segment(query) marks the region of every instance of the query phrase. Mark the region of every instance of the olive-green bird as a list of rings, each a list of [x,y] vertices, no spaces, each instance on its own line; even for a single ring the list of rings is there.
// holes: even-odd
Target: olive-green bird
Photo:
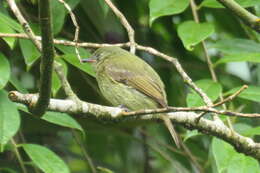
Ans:
[[[164,85],[159,76],[153,69],[153,68],[144,61],[138,57],[125,50],[118,47],[104,47],[96,50],[93,55],[90,59],[86,59],[87,62],[93,62],[96,73],[96,77],[100,90],[103,95],[112,105],[117,106],[122,105],[133,111],[137,110],[150,109],[160,108],[167,107],[167,103],[166,94],[164,89]],[[165,115],[161,113],[161,117],[169,131],[177,146],[179,147],[179,141],[177,135],[169,118]]]

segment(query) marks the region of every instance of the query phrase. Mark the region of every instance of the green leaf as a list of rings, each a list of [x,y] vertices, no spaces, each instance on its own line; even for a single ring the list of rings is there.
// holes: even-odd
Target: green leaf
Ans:
[[[8,81],[10,77],[10,71],[11,73],[9,61],[6,58],[1,52],[0,54],[0,89],[1,89],[5,86]]]
[[[189,0],[154,0],[150,0],[149,6],[150,12],[150,17],[149,21],[150,25],[151,26],[155,19],[156,19],[162,16],[172,15],[177,14],[182,12],[187,8],[189,4]]]
[[[25,60],[26,66],[27,64],[27,69],[29,69],[33,64],[40,56],[41,55],[40,53],[33,43],[29,40],[20,39],[19,42],[23,56]]]
[[[237,153],[231,145],[219,139],[215,138],[213,138],[212,143],[212,151],[213,157],[215,161],[217,169],[217,172],[222,173],[243,173],[247,172],[254,173],[259,173],[260,168],[259,167],[257,160],[251,157],[247,156],[243,154]]]
[[[78,130],[82,132],[83,136],[85,136],[85,132],[79,123],[70,116],[69,115],[65,113],[55,112],[48,111],[43,115],[42,119],[51,123],[65,127],[66,127]],[[18,109],[27,113],[31,114],[28,110],[28,108],[24,105],[17,103],[17,105]]]
[[[58,77],[56,72],[53,72],[52,77],[52,91],[53,95],[56,95],[61,86],[61,83],[59,78]],[[64,75],[67,76],[67,64],[59,57],[55,59],[57,60],[55,61],[58,61],[62,66],[64,70]]]
[[[243,62],[245,61],[255,63],[260,63],[260,53],[244,53],[240,54],[234,54],[226,55],[219,59],[214,65],[215,66],[219,65],[220,64],[232,62]]]
[[[250,54],[257,53],[258,55],[260,48],[260,44],[255,42],[251,40],[245,39],[225,39],[218,41],[214,44],[211,45],[211,47],[215,48],[222,52],[226,54]]]
[[[0,90],[0,132],[0,144],[4,145],[5,144],[16,134],[20,126],[20,117],[17,108],[14,103],[13,103],[9,100],[6,92],[2,90]]]
[[[80,63],[75,53],[75,49],[74,47],[70,47],[61,45],[55,45],[58,49],[62,51],[65,55],[62,56],[64,60],[76,67],[80,69],[88,74],[92,76],[95,76],[95,73],[93,68],[90,64],[86,63]],[[84,58],[90,57],[91,55],[88,51],[82,48],[80,48],[79,51],[81,57]]]
[[[0,28],[0,32],[3,33],[15,33],[15,32],[10,26],[3,24],[0,23],[1,27]],[[4,37],[3,38],[10,47],[12,49],[13,49],[15,41],[15,38],[11,38],[10,36],[10,38]],[[0,21],[1,23],[1,19]]]
[[[196,81],[195,84],[205,92],[209,97],[212,101],[215,101],[219,96],[222,91],[222,88],[220,84],[213,81],[209,79],[204,79],[202,80]],[[201,106],[205,105],[205,104],[202,99],[196,92],[192,90],[191,93],[188,94],[186,100],[188,107],[194,107]]]
[[[252,137],[256,135],[260,135],[260,127],[254,127],[256,128],[251,128],[244,131],[243,134],[243,135],[247,136]]]
[[[23,86],[21,82],[17,79],[15,75],[11,75],[10,79],[9,80],[10,83],[19,91],[23,93],[28,93],[27,89]]]
[[[1,27],[4,25],[6,25],[15,30],[21,33],[24,33],[23,29],[20,24],[19,24],[14,20],[11,18],[0,12],[0,21]]]
[[[53,18],[53,31],[54,35],[58,34],[61,30],[64,24],[66,15],[68,14],[68,10],[66,9],[65,8],[63,4],[58,1],[54,0],[56,1],[51,1],[51,10]],[[74,7],[81,1],[79,0],[67,0],[66,2],[70,7],[73,10]]]
[[[251,101],[260,102],[260,87],[256,86],[254,86],[250,85],[249,87],[240,94],[237,96],[240,98],[246,99]],[[237,87],[232,89],[224,94],[225,96],[228,95],[232,94],[238,91],[242,86],[241,87]]]
[[[217,1],[215,0],[205,0],[198,6],[201,7],[217,8],[225,8],[224,6]],[[258,0],[234,0],[238,3],[243,7],[250,7],[255,6],[260,4],[260,1]]]
[[[36,166],[37,166],[45,173],[68,173],[70,172],[69,169],[63,160],[59,157],[53,152],[47,148],[39,145],[33,144],[23,144],[21,145],[30,158]]]
[[[58,34],[61,30],[63,26],[65,18],[65,13],[66,15],[64,5],[60,3],[57,1],[51,1],[51,11],[53,18],[53,33],[54,35]]]
[[[187,130],[184,137],[183,142],[185,142],[189,139],[193,137],[194,137],[198,136],[203,135],[197,131],[199,130]]]
[[[177,30],[178,34],[182,41],[186,49],[190,51],[194,49],[192,48],[197,44],[204,40],[214,32],[214,26],[210,23],[197,23],[193,21],[187,21],[185,22],[184,22],[179,25]]]
[[[78,130],[82,132],[83,136],[85,136],[85,133],[83,129],[79,123],[70,116],[69,115],[65,113],[55,112],[47,111],[42,118],[43,119],[51,123],[62,126],[72,128]]]

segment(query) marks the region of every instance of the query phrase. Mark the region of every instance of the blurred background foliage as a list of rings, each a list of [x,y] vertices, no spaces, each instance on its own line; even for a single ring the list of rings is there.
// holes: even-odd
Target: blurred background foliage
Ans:
[[[228,144],[214,137],[200,133],[196,130],[189,130],[176,124],[176,128],[191,154],[182,149],[178,150],[173,143],[166,129],[162,125],[155,122],[146,123],[145,130],[141,128],[142,122],[120,122],[108,120],[98,120],[94,118],[61,113],[47,112],[42,119],[34,118],[24,106],[10,102],[7,97],[7,92],[11,90],[17,90],[23,93],[37,93],[39,83],[39,60],[40,54],[30,40],[1,37],[0,42],[0,141],[1,146],[0,161],[0,172],[9,173],[24,172],[18,163],[17,148],[28,172],[65,173],[69,172],[76,173],[94,172],[89,163],[90,158],[99,172],[112,173],[138,173],[145,172],[145,166],[150,166],[150,172],[168,173],[173,172],[224,172],[249,173],[260,172],[259,163],[254,159],[238,153]],[[225,98],[246,83],[250,87],[233,101],[226,104],[229,110],[245,112],[259,112],[260,92],[260,35],[246,26],[236,17],[214,0],[196,0],[199,16],[202,23],[194,23],[189,0],[132,0],[126,1],[114,0],[115,4],[124,15],[135,30],[135,38],[138,43],[155,48],[160,51],[177,58],[190,76],[210,97],[213,101],[217,101],[222,92]],[[128,41],[127,33],[118,19],[108,7],[103,0],[66,0],[73,10],[80,26],[80,42],[115,43]],[[61,56],[56,58],[64,67],[65,73],[75,93],[84,101],[106,105],[109,105],[100,94],[94,76],[93,69],[87,64],[80,64],[74,52],[74,48],[61,45],[55,45],[56,49]],[[137,54],[154,67],[165,83],[170,106],[199,106],[204,104],[200,98],[186,86],[172,64],[145,52],[137,51]],[[53,28],[55,39],[73,40],[75,29],[65,8],[56,0],[52,0]],[[6,1],[0,0],[0,33],[23,33],[22,27],[18,23],[9,8]],[[259,119],[237,118],[232,116],[231,120],[236,131],[259,142]],[[17,0],[18,6],[36,34],[40,32],[38,17],[38,9],[37,0]],[[259,16],[260,12],[260,0],[236,0],[240,5],[247,8],[251,12]],[[212,60],[214,69],[217,75],[218,83],[212,80],[201,43],[205,39],[207,51]],[[57,76],[53,73],[52,97],[65,98],[63,90]],[[81,57],[88,57],[93,50],[80,48]],[[149,165],[147,165],[147,151],[149,160]],[[221,117],[226,123],[226,116]]]

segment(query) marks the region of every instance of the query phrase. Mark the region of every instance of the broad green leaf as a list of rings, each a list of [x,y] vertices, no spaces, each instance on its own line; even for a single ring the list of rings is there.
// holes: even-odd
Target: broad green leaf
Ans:
[[[249,100],[251,101],[260,102],[260,87],[258,86],[254,86],[250,85],[250,86],[237,96],[237,97]],[[234,88],[224,94],[225,95],[229,95],[234,93],[238,91],[241,87],[238,87]]]
[[[61,84],[60,80],[57,75],[58,74],[54,71],[52,75],[52,91],[53,95],[56,95],[61,86]],[[57,56],[56,61],[61,64],[64,70],[64,75],[67,76],[67,65],[59,56],[58,58]]]
[[[83,129],[79,123],[70,116],[69,115],[65,113],[55,112],[48,111],[43,115],[42,119],[51,123],[65,127],[66,127],[78,130],[82,132],[83,136],[85,136],[85,133]],[[30,114],[27,107],[24,105],[17,103],[17,105],[18,109],[25,112]]]
[[[0,131],[0,144],[4,145],[5,144],[15,135],[19,128],[20,124],[20,118],[19,113],[14,103],[13,103],[9,100],[6,92],[2,90],[0,90]]]
[[[10,77],[10,71],[11,73],[9,61],[6,58],[1,52],[0,54],[0,89],[1,89],[5,86],[8,81]]]
[[[185,142],[189,139],[193,137],[195,137],[201,135],[200,131],[199,133],[198,130],[187,130],[184,137],[183,142]]]
[[[53,0],[55,1],[51,1],[51,10],[53,18],[53,33],[54,35],[58,34],[61,30],[63,26],[65,18],[66,12],[65,14],[65,9],[63,4],[59,3],[59,1]]]
[[[209,79],[204,79],[202,80],[196,81],[195,84],[205,92],[209,97],[212,101],[215,101],[219,96],[222,91],[222,88],[220,84],[213,81]],[[205,104],[202,99],[196,92],[192,90],[187,96],[186,100],[188,107],[194,107],[201,106],[205,105]]]
[[[66,127],[67,127],[78,130],[82,132],[83,136],[85,136],[85,132],[84,131],[80,124],[70,116],[69,115],[65,113],[55,112],[48,111],[43,115],[42,119],[43,119],[51,123]]]
[[[252,137],[256,135],[260,135],[260,127],[256,127],[248,129],[243,132],[243,135],[247,136]]]
[[[177,14],[182,12],[187,8],[189,4],[189,0],[154,0],[150,0],[149,6],[150,12],[150,17],[149,21],[150,25],[151,26],[155,19],[156,19],[162,16],[165,16]]]
[[[6,25],[10,27],[18,32],[23,33],[23,30],[20,24],[19,24],[14,20],[11,18],[0,12],[0,21],[1,27],[4,25]]]
[[[10,26],[3,24],[0,23],[1,27],[0,28],[0,32],[3,33],[15,33],[15,32]],[[15,38],[11,38],[10,36],[10,38],[4,37],[3,38],[10,47],[12,49],[13,49],[15,41]],[[1,23],[1,19],[0,21]]]
[[[9,80],[10,83],[19,91],[23,93],[28,93],[27,89],[23,86],[21,82],[17,79],[15,75],[11,75],[10,79]]]
[[[186,49],[190,51],[194,49],[192,48],[197,44],[204,40],[214,32],[214,27],[212,24],[208,23],[197,23],[193,21],[188,21],[184,22],[179,25],[177,30],[178,34],[182,41]]]
[[[251,157],[247,156],[243,154],[237,153],[231,145],[227,143],[222,140],[215,138],[213,138],[212,143],[212,151],[213,157],[215,161],[217,169],[217,172],[222,173],[243,173],[247,172],[254,173],[259,173],[260,168],[259,167],[257,160]]]
[[[65,162],[52,151],[47,148],[46,147],[34,144],[23,144],[21,145],[30,158],[36,166],[40,168],[44,173],[68,173],[70,172]]]
[[[245,39],[239,39],[236,38],[232,39],[224,39],[216,42],[215,44],[211,45],[212,47],[217,49],[222,52],[226,54],[244,54],[242,53],[249,54],[247,53],[251,54],[256,53],[258,54],[260,49],[260,44],[255,42],[251,40]]]
[[[29,69],[33,64],[40,56],[41,55],[40,53],[32,42],[29,40],[20,39],[19,41],[22,53],[25,60],[26,66],[27,64],[27,69]]]
[[[86,63],[80,63],[78,58],[77,57],[75,53],[75,49],[74,47],[70,47],[61,45],[56,45],[57,48],[62,51],[65,55],[62,56],[64,60],[65,60],[69,63],[85,72],[90,75],[93,76],[95,76],[94,70],[92,66],[90,64]],[[91,54],[85,49],[81,48],[80,47],[79,52],[82,58],[86,58],[91,56]]]
[[[216,0],[203,0],[201,4],[198,6],[201,7],[218,8],[226,8]],[[257,5],[259,5],[260,3],[260,1],[258,0],[234,0],[238,3],[243,7],[251,7]]]
[[[54,34],[58,34],[61,30],[64,24],[65,20],[66,14],[68,14],[68,10],[66,9],[65,8],[63,4],[56,0],[52,1],[51,2],[51,10],[53,18],[53,32]],[[74,7],[81,1],[79,0],[66,0],[66,2],[70,7],[73,10]]]
[[[223,63],[236,62],[243,62],[245,61],[255,63],[260,63],[260,53],[243,53],[241,54],[233,54],[225,55],[217,61],[214,65],[216,66]]]

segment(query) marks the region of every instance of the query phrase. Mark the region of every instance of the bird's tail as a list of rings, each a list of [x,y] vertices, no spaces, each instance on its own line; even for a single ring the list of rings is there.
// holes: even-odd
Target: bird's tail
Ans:
[[[162,115],[162,117],[161,117],[164,122],[164,123],[169,131],[177,147],[180,148],[180,142],[177,134],[171,121],[166,115]]]

